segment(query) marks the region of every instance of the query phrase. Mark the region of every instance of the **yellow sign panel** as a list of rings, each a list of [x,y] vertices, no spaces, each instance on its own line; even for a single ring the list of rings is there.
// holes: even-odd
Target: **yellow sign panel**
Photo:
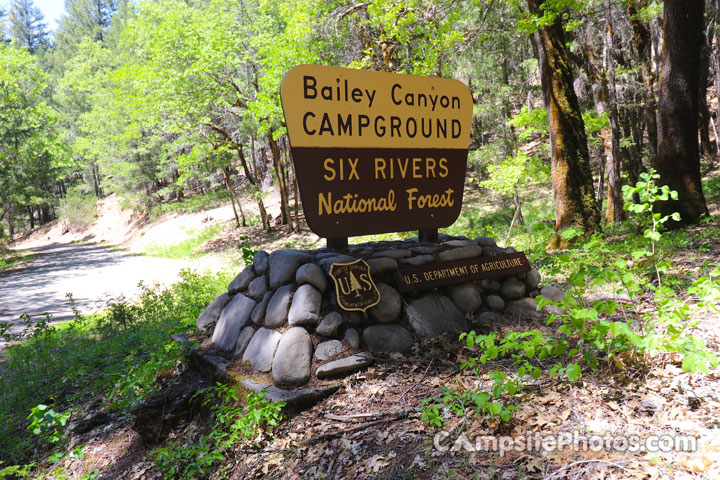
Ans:
[[[426,77],[313,65],[300,65],[289,71],[282,84],[281,95],[290,140],[293,147],[364,148],[467,149],[469,144],[473,101],[469,90],[462,82],[451,79]]]

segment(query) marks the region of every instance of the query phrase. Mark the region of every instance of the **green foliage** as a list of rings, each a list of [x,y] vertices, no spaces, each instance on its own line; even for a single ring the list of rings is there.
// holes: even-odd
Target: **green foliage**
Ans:
[[[53,409],[42,403],[31,409],[31,414],[26,418],[32,422],[27,428],[31,432],[44,438],[48,442],[52,444],[56,444],[61,442],[66,424],[70,414],[68,413],[62,414],[57,412]]]
[[[239,442],[255,439],[264,426],[271,427],[277,426],[283,417],[281,412],[285,402],[270,403],[265,399],[266,391],[248,394],[245,406],[239,405],[236,388],[218,383],[214,388],[204,390],[198,394],[204,396],[203,405],[211,409],[213,416],[213,423],[209,432],[192,441],[183,444],[179,442],[171,442],[165,447],[153,450],[150,454],[165,480],[191,480],[207,475],[216,468],[218,463],[225,459],[226,451]]]
[[[72,405],[82,406],[87,399],[103,398],[104,405],[126,413],[133,403],[154,390],[156,377],[178,366],[185,349],[169,339],[169,335],[194,329],[195,319],[214,298],[225,289],[231,278],[226,274],[200,275],[185,270],[177,284],[166,288],[145,288],[136,302],[114,301],[106,312],[88,317],[77,315],[74,320],[64,325],[40,326],[22,343],[8,346],[0,366],[0,457],[11,464],[27,463],[32,456],[42,454],[49,445],[41,437],[21,433],[32,423],[26,410],[40,399],[48,399],[42,403],[54,411],[73,414]]]
[[[579,255],[563,254],[558,260],[573,267],[567,275],[568,290],[562,300],[552,301],[538,295],[538,309],[553,305],[555,312],[547,316],[547,324],[556,331],[548,337],[538,330],[508,332],[501,338],[495,333],[480,336],[474,332],[463,333],[460,338],[473,353],[460,367],[464,370],[472,370],[476,376],[487,375],[493,386],[488,390],[444,387],[444,397],[425,400],[421,418],[429,424],[439,428],[450,415],[463,415],[473,411],[477,415],[509,421],[512,416],[514,396],[527,383],[547,375],[553,377],[561,376],[572,382],[580,380],[584,368],[595,369],[604,367],[625,379],[646,373],[652,358],[662,354],[676,356],[685,371],[706,373],[720,363],[717,355],[707,347],[702,339],[691,334],[697,323],[695,313],[702,311],[718,311],[720,303],[720,268],[716,268],[692,282],[686,293],[697,300],[692,303],[661,282],[671,266],[659,253],[657,244],[663,241],[662,226],[670,217],[653,212],[654,203],[676,197],[667,187],[658,187],[655,183],[657,176],[652,171],[643,175],[636,186],[624,188],[626,208],[633,216],[634,226],[644,232],[642,236],[629,236],[624,242],[613,245],[599,235],[592,236],[578,247]],[[512,359],[513,370],[488,368],[492,361]],[[564,239],[583,238],[583,232],[572,227],[560,232]],[[658,308],[649,310],[642,307],[642,300],[653,297]],[[612,293],[588,302],[591,293],[599,290]]]
[[[242,256],[243,261],[246,266],[252,265],[254,256],[259,252],[252,248],[248,240],[248,236],[242,235],[240,238],[240,242],[236,247],[241,250]]]
[[[532,181],[541,181],[549,179],[549,165],[541,162],[539,158],[527,155],[524,151],[520,151],[513,157],[508,157],[499,163],[487,167],[489,178],[480,182],[480,186],[487,188],[503,196],[517,195],[521,191],[521,187],[528,184]]]
[[[547,112],[545,108],[530,109],[527,105],[523,105],[520,111],[509,120],[508,124],[518,130],[518,139],[522,141],[527,141],[536,136],[547,138],[549,131]]]
[[[97,198],[93,195],[85,193],[78,187],[69,189],[66,196],[60,200],[59,213],[59,217],[69,225],[79,230],[83,230],[89,227],[95,221],[96,211],[96,204]]]
[[[0,216],[11,222],[14,208],[53,202],[51,184],[66,166],[63,147],[56,129],[57,113],[45,102],[44,95],[48,88],[48,75],[42,71],[37,60],[24,49],[0,41],[0,138]]]
[[[197,251],[198,247],[213,239],[220,233],[223,228],[222,224],[217,224],[205,228],[196,233],[193,229],[187,232],[193,236],[175,245],[156,245],[148,250],[147,254],[151,256],[175,259],[193,258],[203,254]]]
[[[0,242],[0,273],[1,273],[11,268],[21,262],[32,259],[34,255],[27,252],[28,251],[13,250],[9,249]]]

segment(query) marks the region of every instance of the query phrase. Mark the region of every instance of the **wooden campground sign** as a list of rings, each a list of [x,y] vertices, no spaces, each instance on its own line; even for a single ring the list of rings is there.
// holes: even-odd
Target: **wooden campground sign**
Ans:
[[[321,237],[332,238],[391,232],[440,228],[451,225],[457,218],[461,210],[473,105],[471,94],[463,83],[456,80],[301,64],[293,69],[283,78],[281,96],[300,193],[308,226]]]

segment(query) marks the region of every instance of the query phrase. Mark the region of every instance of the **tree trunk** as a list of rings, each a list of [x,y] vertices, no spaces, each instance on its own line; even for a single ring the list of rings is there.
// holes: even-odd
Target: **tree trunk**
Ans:
[[[12,202],[7,202],[5,209],[5,215],[8,225],[8,237],[11,242],[13,241],[15,231],[14,226],[14,212]]]
[[[99,170],[95,163],[91,163],[91,167],[93,178],[94,190],[95,194],[98,199],[102,198],[102,191],[100,187],[100,183]]]
[[[250,171],[246,158],[241,146],[236,145],[236,149],[243,169],[248,180],[252,186],[253,190],[252,194],[256,201],[257,202],[263,228],[263,231],[268,232],[270,231],[270,225],[269,221],[262,197],[261,186],[258,184],[257,169],[254,173]]]
[[[30,229],[34,229],[35,226],[34,211],[32,206],[28,206],[27,209],[28,209],[30,225]]]
[[[662,212],[667,215],[677,211],[681,217],[680,222],[673,222],[667,226],[676,227],[680,224],[693,224],[698,222],[701,215],[709,213],[702,190],[697,126],[701,52],[703,37],[704,15],[704,0],[664,0],[663,51],[658,108],[658,148],[657,169],[662,183],[678,192],[678,200],[665,202],[661,207]]]
[[[222,171],[225,185],[230,195],[231,203],[236,221],[236,226],[242,225],[244,228],[246,225],[246,220],[242,207],[238,204],[241,202],[237,202],[239,207],[240,213],[240,217],[236,205],[236,197],[235,192],[232,186],[230,181],[229,168],[223,166]]]
[[[710,136],[710,114],[707,101],[707,86],[710,70],[710,45],[708,45],[708,39],[704,34],[703,36],[701,52],[698,100],[699,115],[698,120],[698,124],[700,139],[700,151],[706,162],[711,162],[713,157]]]
[[[287,138],[288,137],[283,137],[283,148],[285,152],[285,157],[290,167],[287,170],[289,180],[290,173],[292,173],[292,181],[286,180],[293,186],[293,206],[291,222],[292,231],[296,233],[300,231],[299,214],[299,195],[297,183],[297,178],[295,172],[295,167],[292,160],[292,156]]]
[[[644,96],[643,100],[642,117],[645,122],[648,140],[648,158],[650,165],[655,166],[657,155],[657,133],[655,89],[654,85],[655,79],[652,68],[652,42],[651,31],[648,27],[637,15],[638,10],[647,6],[647,0],[635,0],[628,2],[627,8],[633,30],[633,39],[637,50],[638,60],[641,70]]]
[[[590,171],[587,139],[577,97],[573,88],[573,75],[566,48],[564,32],[561,22],[562,15],[558,15],[554,23],[538,30],[534,35],[538,53],[544,99],[547,111],[550,131],[552,183],[556,218],[555,225],[556,236],[547,248],[551,250],[566,247],[566,243],[560,236],[560,232],[567,227],[578,227],[587,233],[600,231],[600,213],[595,199],[592,175]],[[541,0],[528,0],[528,5],[532,14],[540,15]]]
[[[622,170],[620,151],[620,134],[616,95],[614,61],[611,54],[614,50],[612,18],[612,9],[610,0],[605,0],[606,29],[604,39],[607,56],[607,81],[608,105],[612,135],[611,140],[611,150],[610,155],[606,157],[607,189],[607,199],[605,219],[608,223],[621,221],[625,218],[623,207],[621,170]]]
[[[289,221],[289,195],[287,185],[285,181],[285,172],[282,163],[281,154],[277,142],[273,137],[273,129],[270,129],[268,136],[268,140],[272,157],[281,197],[281,224],[287,225]]]

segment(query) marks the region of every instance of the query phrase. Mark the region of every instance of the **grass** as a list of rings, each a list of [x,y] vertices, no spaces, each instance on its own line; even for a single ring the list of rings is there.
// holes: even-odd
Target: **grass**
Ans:
[[[24,261],[31,260],[35,255],[25,251],[8,249],[0,244],[0,273],[4,272]]]
[[[156,246],[148,250],[147,254],[151,256],[175,259],[193,258],[203,255],[195,250],[198,247],[218,236],[223,228],[219,223],[205,228],[199,231],[194,230],[190,230],[191,237],[175,245],[162,245]]]
[[[169,338],[169,334],[193,330],[196,317],[226,286],[231,278],[229,274],[201,275],[184,270],[179,282],[170,287],[146,289],[134,304],[121,300],[110,302],[105,312],[87,317],[77,315],[73,321],[63,325],[50,327],[44,323],[37,325],[33,334],[23,343],[8,346],[0,365],[0,463],[0,478],[4,477],[1,468],[14,464],[26,465],[38,461],[51,447],[46,438],[27,432],[30,410],[40,404],[48,405],[57,412],[70,413],[72,418],[78,418],[94,400],[99,400],[100,407],[126,413],[131,406],[153,390],[158,372],[176,367],[183,354]]]

